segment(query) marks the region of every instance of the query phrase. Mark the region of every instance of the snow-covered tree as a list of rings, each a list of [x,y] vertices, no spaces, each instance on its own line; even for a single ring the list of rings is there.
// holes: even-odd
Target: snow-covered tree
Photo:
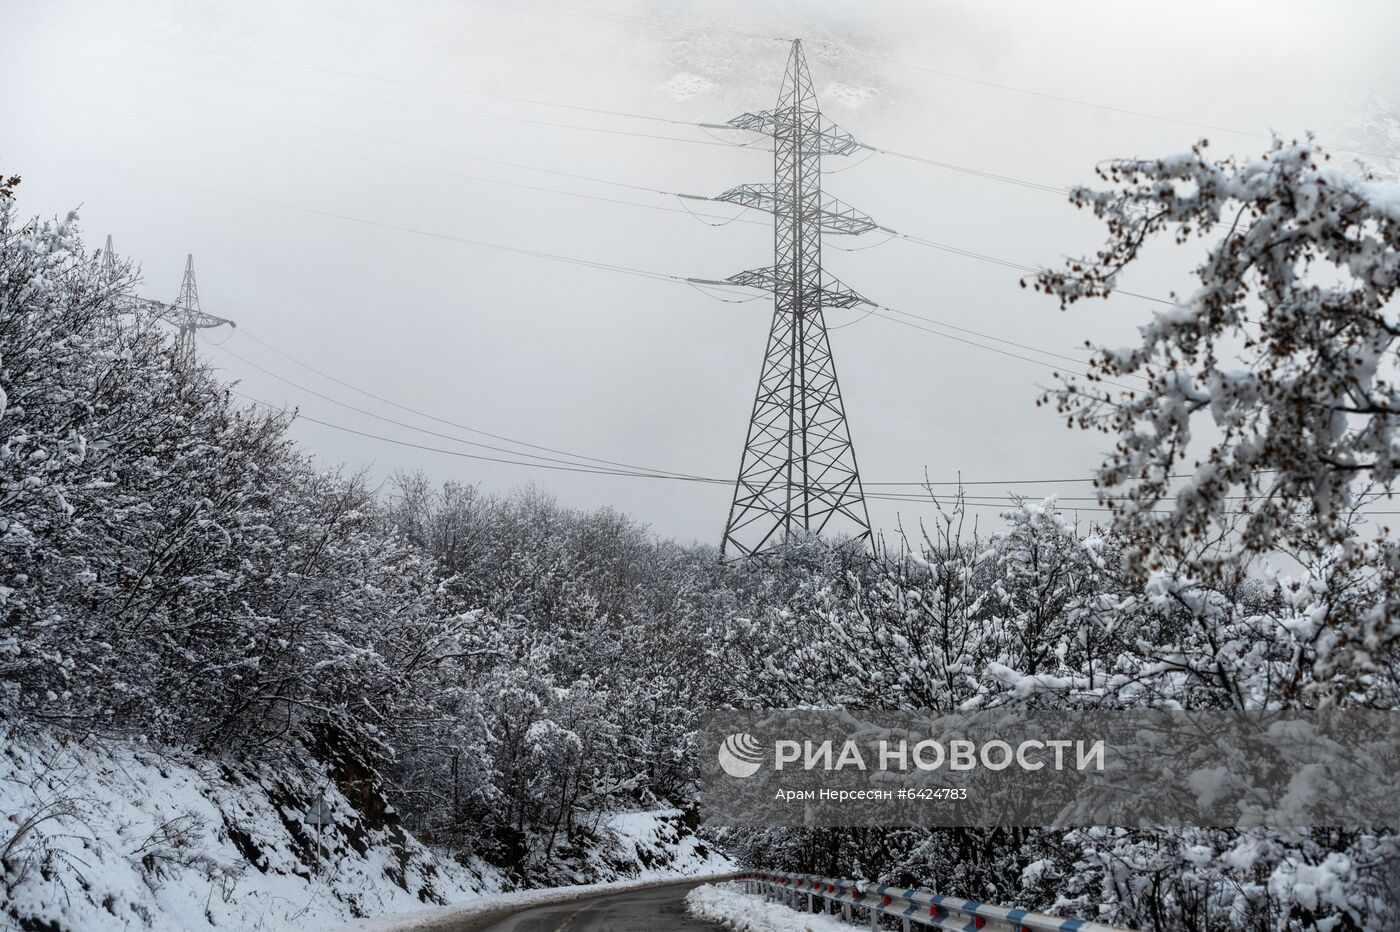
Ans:
[[[1097,475],[1101,498],[1115,513],[1115,530],[1131,541],[1133,562],[1179,576],[1165,591],[1180,594],[1188,582],[1236,572],[1270,555],[1290,553],[1305,565],[1327,565],[1334,592],[1313,603],[1310,647],[1334,695],[1344,695],[1357,678],[1393,662],[1400,625],[1400,548],[1385,516],[1365,517],[1369,505],[1390,500],[1400,469],[1400,313],[1393,300],[1400,282],[1400,184],[1335,168],[1315,145],[1277,143],[1262,157],[1242,162],[1209,159],[1203,143],[1182,156],[1111,162],[1103,171],[1109,190],[1076,189],[1071,198],[1107,222],[1108,240],[1095,256],[1039,275],[1036,285],[1068,303],[1109,294],[1149,241],[1165,233],[1181,244],[1197,236],[1213,241],[1195,272],[1197,286],[1142,327],[1139,345],[1097,349],[1088,379],[1070,378],[1048,396],[1072,424],[1108,433],[1116,444]],[[1146,387],[1114,390],[1106,383],[1142,378]]]

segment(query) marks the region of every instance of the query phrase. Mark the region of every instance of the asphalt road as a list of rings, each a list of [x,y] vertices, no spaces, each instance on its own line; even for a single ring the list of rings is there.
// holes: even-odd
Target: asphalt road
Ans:
[[[525,909],[483,925],[468,925],[461,932],[593,932],[722,932],[722,926],[697,920],[687,913],[683,902],[686,895],[698,883],[685,883],[625,892],[554,905]]]

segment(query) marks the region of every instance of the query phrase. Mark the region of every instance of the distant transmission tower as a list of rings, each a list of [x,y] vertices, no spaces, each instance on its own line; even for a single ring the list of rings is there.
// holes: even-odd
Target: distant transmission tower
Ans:
[[[116,280],[118,276],[117,262],[113,247],[112,238],[109,233],[106,238],[104,247],[101,256],[101,273],[103,284],[110,287]],[[120,331],[120,315],[123,309],[121,301],[114,297],[114,302],[102,319],[100,326],[111,335]]]
[[[197,330],[223,326],[236,327],[234,321],[201,311],[192,255],[188,255],[179,295],[171,305],[147,300],[146,305],[156,311],[161,318],[177,327],[177,351],[188,358],[195,354]]]
[[[770,212],[775,218],[774,265],[733,275],[725,281],[773,291],[774,314],[721,551],[749,556],[770,550],[802,533],[842,532],[869,543],[870,523],[822,310],[872,303],[822,271],[822,233],[859,234],[877,227],[871,218],[821,193],[821,154],[847,155],[863,146],[820,114],[800,39],[792,43],[779,100],[775,109],[738,116],[727,125],[771,135],[774,143],[774,182],[743,185],[720,194],[717,199]]]
[[[116,278],[116,260],[113,248],[112,238],[109,233],[106,238],[101,260],[102,273],[105,280],[109,282]]]
[[[172,304],[151,299],[137,298],[131,302],[130,309],[141,309],[151,312],[177,328],[176,347],[179,354],[189,357],[194,355],[197,330],[222,326],[237,327],[234,321],[201,311],[192,255],[188,256],[178,297]],[[117,265],[112,243],[112,237],[108,234],[102,255],[102,272],[108,282],[114,280],[117,273]]]

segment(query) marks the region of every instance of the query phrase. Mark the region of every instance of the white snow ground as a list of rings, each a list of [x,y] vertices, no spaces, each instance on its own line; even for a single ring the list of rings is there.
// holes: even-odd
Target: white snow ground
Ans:
[[[0,741],[0,848],[9,847],[11,893],[0,902],[0,927],[21,917],[67,930],[278,930],[414,908],[435,900],[449,902],[501,889],[501,877],[489,866],[465,867],[406,837],[368,828],[329,779],[310,786],[304,774],[319,772],[309,761],[303,774],[203,760],[193,755],[130,744],[9,733]],[[319,851],[306,843],[315,833],[300,827],[304,812],[292,807],[294,798],[314,798],[320,790],[338,823],[353,830],[365,851],[356,851],[342,834],[324,833]]]
[[[475,860],[464,865],[394,828],[372,828],[313,761],[285,770],[201,759],[191,753],[151,748],[136,742],[104,742],[0,731],[0,852],[11,866],[8,896],[0,896],[0,929],[24,919],[66,930],[236,930],[240,932],[341,928],[354,918],[417,913],[420,924],[426,906],[501,904],[506,881],[496,869]],[[601,822],[618,840],[597,853],[580,880],[645,882],[680,875],[709,875],[731,871],[733,864],[683,831],[676,810],[606,815]],[[321,792],[340,830],[317,835],[303,825],[304,807],[295,800],[314,800]],[[524,898],[571,894],[564,888],[505,895]]]
[[[686,904],[689,911],[698,918],[718,923],[735,932],[849,932],[854,927],[834,917],[822,914],[803,914],[780,903],[767,901],[760,896],[746,893],[735,883],[699,885],[687,895]]]

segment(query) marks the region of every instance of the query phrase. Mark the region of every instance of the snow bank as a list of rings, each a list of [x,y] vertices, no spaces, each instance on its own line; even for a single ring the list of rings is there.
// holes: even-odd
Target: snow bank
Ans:
[[[53,930],[275,930],[338,925],[351,918],[462,900],[501,889],[503,882],[492,868],[479,864],[469,867],[433,853],[392,824],[375,826],[343,796],[323,769],[310,760],[292,760],[283,769],[200,759],[192,753],[157,749],[134,742],[103,742],[10,731],[0,735],[0,925]],[[337,826],[319,833],[304,824],[305,811],[321,795]]]
[[[806,914],[792,909],[780,903],[768,901],[757,895],[745,893],[737,884],[728,883],[716,885],[709,884],[694,888],[686,897],[686,904],[689,911],[698,918],[719,923],[734,932],[850,932],[852,926],[834,917],[823,914]]]
[[[614,872],[614,876],[597,878],[605,881],[629,876],[645,880],[677,877],[726,874],[738,870],[738,865],[694,835],[682,812],[676,809],[607,814],[601,823],[607,834],[617,838],[612,864],[604,863],[603,868]]]
[[[134,741],[81,740],[9,730],[0,739],[0,926],[75,932],[82,930],[233,930],[249,932],[343,928],[356,919],[390,916],[362,928],[387,929],[429,928],[439,920],[462,918],[691,876],[727,875],[736,867],[693,835],[683,813],[673,809],[599,815],[593,846],[559,874],[563,881],[577,878],[581,885],[502,894],[509,884],[495,868],[473,859],[465,864],[423,845],[401,829],[392,813],[376,821],[352,805],[323,766],[303,755],[278,767],[203,759],[192,752],[157,748]],[[318,831],[304,820],[320,798],[335,825]]]

